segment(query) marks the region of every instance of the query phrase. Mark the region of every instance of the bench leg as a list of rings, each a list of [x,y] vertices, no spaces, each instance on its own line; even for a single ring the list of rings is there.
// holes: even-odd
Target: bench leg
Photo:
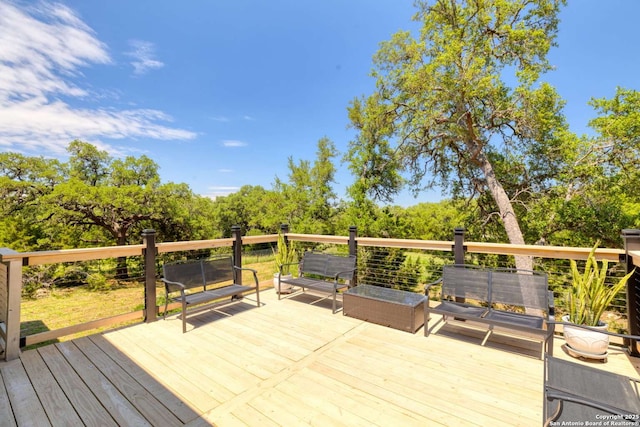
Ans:
[[[430,317],[430,313],[427,307],[428,301],[423,304],[425,304],[424,315],[424,336],[427,337],[430,335],[429,323]]]
[[[332,311],[334,315],[336,312],[336,296],[337,292],[335,288],[333,294],[333,298]]]

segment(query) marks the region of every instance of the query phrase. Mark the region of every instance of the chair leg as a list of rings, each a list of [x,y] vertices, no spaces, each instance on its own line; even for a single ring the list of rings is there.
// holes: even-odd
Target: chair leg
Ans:
[[[544,345],[543,350],[546,350],[547,354],[551,356],[553,356],[554,346],[554,337],[550,335],[545,341]],[[543,357],[544,359],[544,355],[543,353]]]

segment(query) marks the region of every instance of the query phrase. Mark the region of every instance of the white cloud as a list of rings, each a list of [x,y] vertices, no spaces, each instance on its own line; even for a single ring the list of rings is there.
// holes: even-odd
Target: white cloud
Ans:
[[[221,143],[226,147],[241,147],[249,145],[245,142],[237,140],[225,140]]]
[[[39,3],[35,6],[18,7],[15,3],[0,0],[0,149],[11,150],[23,149],[54,154],[63,154],[68,143],[74,139],[99,142],[101,138],[148,138],[168,140],[194,138],[196,134],[186,130],[174,128],[162,124],[170,121],[170,117],[163,112],[151,109],[78,108],[71,105],[63,99],[82,101],[91,95],[92,100],[96,100],[94,88],[90,93],[78,83],[82,80],[81,68],[93,65],[106,65],[112,63],[107,46],[97,38],[96,34],[70,9],[58,3]]]
[[[147,41],[137,40],[130,40],[129,44],[132,50],[125,54],[135,59],[130,63],[134,68],[134,74],[139,75],[147,73],[150,70],[164,67],[164,63],[156,59],[155,58],[155,47],[153,43]]]
[[[209,192],[203,197],[208,197],[214,200],[218,197],[227,196],[240,190],[240,187],[232,186],[213,186],[208,188]]]
[[[232,169],[218,169],[218,172],[221,173],[232,173],[235,171]]]

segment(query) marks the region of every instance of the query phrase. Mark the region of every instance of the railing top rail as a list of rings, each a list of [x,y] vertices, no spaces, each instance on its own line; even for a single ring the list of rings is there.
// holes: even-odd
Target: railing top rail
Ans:
[[[550,246],[528,245],[521,245],[494,243],[464,242],[464,246],[468,252],[477,253],[508,255],[518,255],[531,256],[545,258],[571,259],[578,260],[586,260],[592,248]],[[625,254],[625,251],[621,249],[616,249],[598,248],[595,253],[596,259],[600,261],[605,260],[613,262],[619,262],[621,256]]]
[[[95,248],[86,248],[31,252],[15,252],[7,250],[0,250],[0,262],[7,262],[21,260],[24,266],[66,262],[81,261],[142,255],[145,245],[127,245]],[[528,245],[518,245],[499,243],[465,242],[464,245],[467,252],[474,253],[533,256],[535,257],[583,260],[587,258],[591,248]],[[454,242],[450,241],[442,241],[357,237],[358,244],[364,246],[394,247],[412,249],[452,251]],[[220,239],[156,243],[158,253],[205,249],[219,247],[233,247],[233,238]],[[287,233],[287,238],[296,241],[339,244],[349,244],[349,236],[320,235]],[[600,248],[595,251],[596,259],[618,262],[625,253],[623,249]],[[277,234],[256,236],[242,236],[242,244],[252,244],[272,242],[277,241]],[[640,266],[640,251],[632,251],[630,254],[635,265]]]
[[[233,246],[234,238],[227,238],[223,239],[202,240],[192,241],[166,242],[156,244],[156,246],[158,253],[165,253],[182,251],[206,249],[218,247],[229,247]]]
[[[322,243],[348,244],[349,240],[348,236],[322,235],[302,234],[286,233],[286,237],[290,240],[295,241]]]
[[[242,239],[242,243],[245,244],[252,244],[265,243],[276,242],[278,238],[278,234],[271,234],[269,235],[247,236],[243,236]]]
[[[453,241],[436,241],[428,240],[406,239],[374,238],[358,237],[357,240],[358,244],[364,246],[389,247],[393,247],[430,250],[448,251],[452,251],[454,243]]]
[[[141,244],[137,245],[115,246],[108,247],[68,249],[60,250],[30,252],[0,253],[0,261],[7,262],[18,260],[22,260],[22,265],[27,266],[38,265],[55,263],[81,261],[141,255],[145,246]]]

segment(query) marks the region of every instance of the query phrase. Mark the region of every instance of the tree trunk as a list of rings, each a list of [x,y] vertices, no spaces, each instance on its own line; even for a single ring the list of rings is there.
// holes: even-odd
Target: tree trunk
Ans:
[[[128,274],[127,257],[117,257],[116,275],[116,279],[124,280],[129,278]],[[126,233],[120,233],[117,237],[117,244],[120,246],[124,246],[126,243]]]
[[[116,275],[116,279],[124,280],[129,278],[128,274],[127,257],[118,257],[117,260]]]
[[[484,174],[488,188],[499,209],[500,215],[502,221],[510,243],[517,245],[524,245],[525,241],[516,215],[511,202],[503,187],[496,177],[492,165],[485,156],[481,154],[477,158],[481,162],[480,166]],[[518,269],[533,270],[533,258],[530,256],[515,256],[515,264]],[[523,299],[526,305],[528,301],[533,301],[537,298],[535,290],[528,289],[525,285],[521,287]],[[541,310],[525,308],[528,314],[542,315]]]

